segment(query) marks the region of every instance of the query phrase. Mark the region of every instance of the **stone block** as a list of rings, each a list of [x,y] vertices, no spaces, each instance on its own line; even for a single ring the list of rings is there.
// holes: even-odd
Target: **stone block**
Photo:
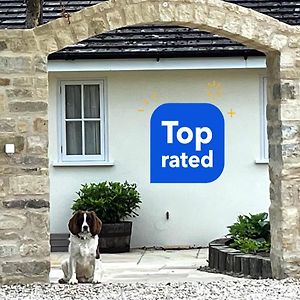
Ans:
[[[48,140],[47,136],[38,135],[36,136],[31,136],[27,137],[27,152],[34,154],[42,154],[47,153],[48,149]]]
[[[192,23],[194,19],[194,12],[195,6],[190,4],[184,3],[186,4],[180,4],[180,3],[176,5],[174,11],[175,19],[179,21]]]
[[[17,123],[17,128],[20,133],[24,133],[28,132],[30,127],[29,122],[23,119],[24,120],[19,120]]]
[[[48,120],[47,120],[43,118],[38,118],[34,120],[34,122],[33,126],[35,131],[44,133],[48,132]]]
[[[300,147],[299,143],[293,143],[289,144],[283,144],[282,147],[282,156],[284,160],[291,159],[297,159],[297,162],[300,156]]]
[[[120,13],[120,11],[115,10],[115,11],[109,12],[106,14],[108,25],[109,23],[110,27],[111,30],[125,26],[124,18],[123,17]]]
[[[25,225],[27,220],[25,216],[16,214],[14,211],[9,212],[11,213],[6,212],[2,212],[0,215],[0,230],[19,230],[23,228],[24,228]]]
[[[275,34],[271,37],[270,46],[274,49],[280,50],[288,44],[288,37],[284,35],[280,34]]]
[[[5,41],[0,41],[0,51],[2,51],[6,49],[7,49],[7,45]]]
[[[25,175],[21,176],[9,177],[9,192],[14,195],[30,195],[47,194],[48,192],[48,178],[47,176],[35,175]]]
[[[15,101],[9,103],[9,111],[12,112],[16,113],[21,112],[19,113],[26,112],[46,112],[47,110],[48,105],[47,102],[37,101]]]
[[[48,67],[47,62],[47,58],[46,56],[36,55],[34,58],[34,62],[35,72],[38,73],[46,73],[47,75]],[[52,50],[47,53],[58,51],[56,50],[52,51]],[[55,45],[56,49],[57,49],[57,44],[56,47]],[[37,75],[40,76],[40,75],[41,74]],[[55,43],[56,45],[56,42]],[[43,75],[44,77],[44,74]]]
[[[40,199],[23,199],[21,200],[7,200],[3,201],[3,206],[7,208],[19,208],[17,209],[32,208],[36,209],[43,208],[49,208],[50,206],[50,204],[48,200]]]
[[[2,177],[1,179],[0,177],[0,197],[5,197],[7,195],[8,185],[8,179],[6,177]],[[3,173],[0,174],[4,175]]]
[[[26,276],[26,274],[22,275],[17,275],[19,276],[13,275],[7,275],[1,276],[0,274],[0,283],[2,284],[9,285],[18,284],[23,283],[21,284],[26,284],[39,283],[37,282],[44,283],[49,283],[49,276],[48,274],[44,274],[40,276]]]
[[[25,56],[10,57],[0,56],[0,69],[1,69],[3,73],[10,74],[12,73],[12,69],[15,73],[27,73],[32,71],[32,61],[31,57]]]
[[[36,243],[40,242],[47,241],[48,242],[50,238],[50,234],[49,232],[50,228],[49,219],[49,209],[43,208],[42,209],[32,210],[27,210],[25,215],[26,215],[28,222],[24,236],[25,239],[31,239],[35,240]]]
[[[35,88],[35,99],[39,100],[48,101],[48,89],[44,87],[42,88]]]
[[[106,28],[108,28],[108,26],[104,19],[100,16],[99,18],[97,17],[92,20],[89,24],[89,35],[92,36],[108,31],[110,29],[106,30]]]
[[[130,25],[131,24],[136,24],[140,22],[143,18],[143,14],[141,10],[141,6],[139,5],[135,5],[131,6],[128,6],[123,9],[126,21],[126,23]]]
[[[63,34],[60,38],[60,43],[59,45],[63,48],[66,42],[66,39],[69,39],[72,44],[77,41],[80,41],[85,39],[88,38],[89,30],[88,24],[79,22],[75,23],[76,24],[71,23],[73,33],[74,37],[70,34],[66,35],[68,36],[63,36]]]
[[[276,105],[267,104],[267,119],[270,120],[278,120],[280,116],[279,111],[279,107],[280,106]]]
[[[1,113],[1,112],[5,112],[6,108],[6,101],[4,97],[5,96],[0,94],[0,115]]]
[[[19,240],[21,239],[20,234],[21,233],[15,230],[13,230],[7,231],[9,230],[4,230],[1,232],[1,236],[0,240],[2,241],[6,241],[10,242],[12,241]]]
[[[7,243],[5,244],[0,244],[0,258],[2,258],[14,256],[18,254],[19,252],[19,248],[17,244],[18,243],[11,244]]]
[[[28,165],[34,167],[32,166],[37,166],[40,168],[48,168],[48,158],[46,157],[41,157],[32,155],[28,155],[24,157],[22,157],[19,161],[18,159],[18,163],[22,163],[21,164],[26,166]]]
[[[65,45],[72,45],[80,41],[75,39],[77,38],[74,36],[73,35],[71,31],[63,30],[57,30],[55,39],[57,42],[58,49],[61,49],[65,47]]]
[[[6,90],[7,98],[10,100],[21,99],[19,100],[28,99],[32,99],[33,97],[33,90],[22,88],[17,88],[13,89],[8,89]]]
[[[41,37],[39,40],[39,46],[42,51],[47,54],[49,54],[55,52],[59,50],[59,48],[56,41],[54,37],[50,36],[50,38],[48,35],[48,39],[45,35],[45,37]],[[35,70],[41,71],[44,69],[40,69],[40,66],[39,65]]]
[[[46,76],[42,76],[40,75],[39,77],[35,78],[35,85],[36,87],[40,87],[40,88],[42,87],[47,88],[48,86],[48,77]]]
[[[13,79],[13,85],[16,87],[32,87],[34,83],[34,79],[35,78],[27,76],[29,77],[18,77]]]
[[[14,119],[6,118],[8,119],[0,119],[0,132],[15,132],[16,127],[16,123]]]
[[[49,242],[43,242],[35,243],[32,239],[31,241],[27,241],[20,246],[20,255],[24,257],[33,257],[31,256],[38,257],[36,256],[42,257],[46,257],[50,255],[50,247]]]
[[[8,86],[10,83],[10,79],[6,78],[0,78],[0,86]]]
[[[298,139],[300,138],[300,124],[292,124],[286,123],[286,125],[283,121],[282,127],[282,131],[281,132],[278,128],[277,132],[278,131],[276,135],[279,136],[281,133],[285,140],[289,140]],[[270,134],[275,134],[272,132],[270,132]]]
[[[163,3],[159,3],[159,10],[160,16],[159,16],[161,20],[165,22],[169,22],[174,21],[174,15],[175,7],[174,3],[165,2]]]
[[[4,274],[13,275],[37,276],[41,275],[46,274],[50,271],[50,262],[45,260],[46,261],[39,261],[31,260],[33,261],[23,262],[17,261],[7,262],[2,265],[2,271]]]
[[[288,46],[291,48],[299,48],[300,46],[300,37],[298,36],[291,36],[289,39]]]
[[[195,18],[198,20],[203,21],[204,24],[206,19],[208,16],[208,8],[204,5],[196,5],[194,9]]]
[[[283,82],[281,86],[281,94],[282,100],[295,100],[296,98],[299,94],[299,90],[298,83],[291,81],[289,82]]]

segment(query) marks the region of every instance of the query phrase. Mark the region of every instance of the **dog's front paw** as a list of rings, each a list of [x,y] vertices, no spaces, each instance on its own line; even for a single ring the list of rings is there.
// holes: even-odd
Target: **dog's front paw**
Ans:
[[[58,280],[58,283],[63,284],[69,283],[68,282],[68,280],[64,278],[62,278]]]
[[[68,283],[74,285],[74,284],[78,284],[78,282],[77,278],[71,278]]]

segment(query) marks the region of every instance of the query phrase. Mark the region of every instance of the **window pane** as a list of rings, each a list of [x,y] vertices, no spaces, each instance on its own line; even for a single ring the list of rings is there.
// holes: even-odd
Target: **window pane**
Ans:
[[[100,116],[100,102],[99,89],[99,85],[85,85],[84,88],[84,117],[87,118],[99,118]]]
[[[85,149],[86,155],[97,155],[101,154],[100,147],[100,122],[98,121],[86,121],[85,124]]]
[[[79,85],[66,85],[65,88],[65,94],[66,118],[69,119],[80,119],[81,117],[81,86]]]
[[[69,121],[67,122],[66,123],[66,137],[67,155],[82,155],[82,122],[80,121]]]

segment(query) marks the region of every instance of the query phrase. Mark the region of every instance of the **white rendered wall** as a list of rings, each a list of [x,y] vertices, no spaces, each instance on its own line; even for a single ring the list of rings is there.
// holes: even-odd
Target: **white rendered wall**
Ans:
[[[268,210],[269,203],[268,184],[268,170],[266,164],[255,164],[255,160],[260,159],[260,99],[259,82],[264,70],[183,70],[161,71],[87,72],[70,73],[72,72],[49,73],[49,133],[51,227],[51,233],[66,233],[68,220],[71,214],[70,207],[82,183],[97,182],[107,180],[136,182],[142,198],[142,203],[138,218],[134,219],[132,247],[151,246],[205,246],[211,240],[227,233],[227,226],[231,224],[239,214],[255,213]],[[225,119],[225,166],[223,174],[215,182],[207,184],[150,184],[149,163],[149,120],[154,109],[159,105],[166,102],[210,102],[220,107]],[[110,159],[115,161],[114,166],[98,167],[55,167],[51,165],[57,161],[57,80],[73,78],[107,78],[109,146]],[[207,90],[209,82],[217,81],[222,84],[222,95],[213,101],[209,101]],[[237,113],[232,118],[227,114],[231,109]],[[166,220],[166,211],[170,212],[170,219]]]

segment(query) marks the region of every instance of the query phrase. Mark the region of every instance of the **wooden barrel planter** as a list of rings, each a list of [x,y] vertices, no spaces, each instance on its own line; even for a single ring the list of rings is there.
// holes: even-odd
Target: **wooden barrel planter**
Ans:
[[[113,223],[103,223],[102,228],[99,238],[99,247],[100,253],[113,253],[130,252],[130,243],[132,228],[132,222],[126,221],[127,222]]]

